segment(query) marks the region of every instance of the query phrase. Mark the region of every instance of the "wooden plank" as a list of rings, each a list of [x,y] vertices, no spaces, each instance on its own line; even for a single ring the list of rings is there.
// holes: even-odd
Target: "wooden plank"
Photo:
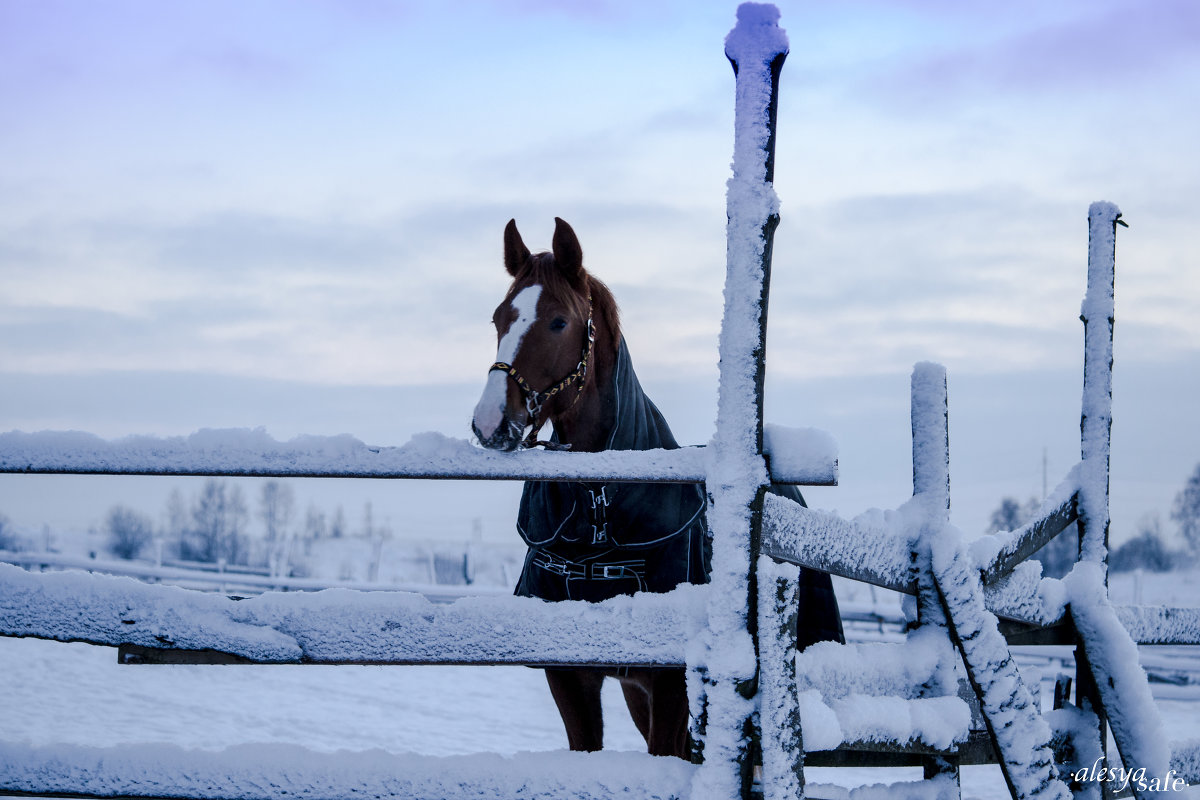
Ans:
[[[112,441],[85,434],[50,432],[28,434],[16,431],[0,434],[0,473],[210,477],[501,480],[578,480],[619,482],[700,483],[706,481],[708,456],[703,445],[664,450],[578,453],[531,450],[507,453],[485,450],[466,441],[427,433],[428,447],[420,437],[404,447],[370,446],[346,437],[309,437],[282,443],[264,435],[243,442],[236,433],[211,443],[203,436],[161,438],[144,436]],[[835,451],[782,455],[769,480],[778,483],[820,486],[837,486],[837,456]],[[809,437],[814,444],[832,438]]]
[[[931,756],[955,755],[961,765],[998,764],[997,752],[986,730],[970,731],[967,741],[943,750],[920,743],[900,743],[865,741],[844,743],[834,750],[826,751],[810,751],[806,753],[805,762],[808,767],[912,767],[925,765]]]
[[[697,767],[680,759],[649,756],[645,753],[614,751],[583,753],[560,751],[515,754],[483,753],[437,757],[376,751],[323,753],[292,745],[238,744],[219,751],[191,750],[161,744],[97,747],[57,744],[40,747],[24,743],[0,742],[0,794],[59,797],[132,798],[166,798],[220,800],[333,800],[345,798],[371,798],[375,800],[480,800],[571,798],[575,800],[680,800],[691,796],[690,785]]]
[[[237,601],[218,595],[100,575],[72,572],[32,573],[0,563],[0,635],[84,642],[109,646],[134,645],[143,648],[142,658],[229,662],[227,656],[239,656],[244,662],[294,664],[550,664],[679,665],[685,663],[688,643],[705,625],[706,586],[683,585],[670,593],[619,597],[597,604],[569,601],[550,604],[536,599],[510,596],[463,598],[451,604],[435,604],[414,593],[338,590],[310,593],[270,593]],[[155,656],[153,650],[186,651],[182,654]]]
[[[980,567],[984,586],[992,584],[1010,573],[1019,564],[1042,548],[1067,527],[1078,519],[1077,502],[1078,494],[1076,493],[1061,504],[1044,515],[1015,531],[1013,539],[991,563]]]

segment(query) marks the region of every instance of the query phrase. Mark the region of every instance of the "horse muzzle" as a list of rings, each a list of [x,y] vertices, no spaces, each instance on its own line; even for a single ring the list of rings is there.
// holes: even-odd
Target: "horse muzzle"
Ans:
[[[522,442],[525,426],[505,415],[502,419],[501,424],[496,427],[490,436],[484,436],[473,419],[472,423],[472,430],[481,445],[488,449],[506,452],[510,452],[517,449]]]

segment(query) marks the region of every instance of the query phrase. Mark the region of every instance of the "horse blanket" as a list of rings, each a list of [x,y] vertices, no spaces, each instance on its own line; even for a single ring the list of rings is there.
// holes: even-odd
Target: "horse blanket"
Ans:
[[[705,515],[707,498],[702,484],[673,484],[530,481],[524,484],[517,521],[518,532],[529,547],[515,594],[550,600],[582,600],[594,602],[638,591],[666,592],[681,583],[708,583],[712,550]],[[679,447],[665,419],[641,387],[622,338],[612,379],[616,404],[614,424],[606,450],[675,449]],[[824,639],[844,641],[839,613],[829,574],[800,568],[800,646]],[[794,486],[771,486],[771,491],[804,504],[802,496]]]

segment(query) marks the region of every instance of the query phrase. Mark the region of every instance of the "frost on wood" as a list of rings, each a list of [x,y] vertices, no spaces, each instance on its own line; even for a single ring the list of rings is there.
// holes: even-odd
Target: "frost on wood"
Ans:
[[[1103,755],[1099,739],[1099,723],[1095,714],[1068,704],[1063,707],[1046,713],[1045,718],[1053,730],[1054,750],[1065,757],[1061,767],[1064,775],[1076,775],[1081,770],[1090,769],[1094,764],[1102,763]],[[1080,781],[1075,783],[1074,790],[1075,800],[1102,800],[1101,781]]]
[[[129,797],[238,798],[242,800],[286,800],[360,797],[367,798],[437,798],[441,800],[518,797],[527,800],[627,798],[633,790],[638,798],[678,798],[686,796],[695,767],[679,759],[619,751],[527,753],[506,757],[490,753],[439,758],[386,753],[382,751],[317,753],[293,745],[249,744],[218,751],[191,751],[164,744],[106,748],[55,745],[38,747],[0,741],[0,790],[50,795],[56,794]]]
[[[871,509],[849,522],[834,513],[805,508],[786,498],[768,494],[764,500],[763,521],[763,551],[775,557],[901,591],[906,591],[909,583],[909,543],[907,510],[887,511]]]
[[[1065,800],[1071,795],[1064,783],[1058,779],[1052,757],[1050,728],[1038,712],[1034,700],[1025,686],[992,614],[985,608],[981,582],[958,532],[947,526],[925,538],[922,544],[930,550],[932,570],[953,632],[961,643],[961,653],[999,752],[1005,776],[1013,790],[1023,798],[1049,798]]]
[[[703,639],[708,724],[703,743],[705,760],[693,786],[696,797],[733,797],[740,792],[741,771],[735,765],[748,746],[745,737],[755,709],[748,690],[755,673],[755,655],[747,624],[749,608],[750,537],[755,496],[770,481],[760,449],[760,395],[763,307],[767,237],[779,207],[767,167],[771,134],[772,66],[787,52],[786,34],[778,27],[779,11],[772,6],[747,3],[738,8],[737,24],[726,40],[726,52],[736,69],[734,170],[727,187],[727,267],[719,351],[718,426],[708,454],[709,523],[713,538],[709,624]]]
[[[761,731],[764,800],[787,800],[803,796],[803,772],[804,744],[801,737],[801,718],[798,702],[796,663],[797,588],[798,568],[793,565],[777,563],[768,556],[761,556],[757,559],[760,671],[758,699]]]
[[[471,442],[432,432],[418,434],[401,447],[369,446],[350,436],[301,436],[283,443],[260,429],[205,429],[185,437],[132,436],[108,441],[88,433],[44,431],[36,433],[12,432],[0,434],[0,472],[221,475],[292,477],[390,477],[547,479],[573,475],[584,481],[633,477],[650,481],[699,482],[706,480],[706,460],[703,448],[585,453],[544,452],[540,450],[505,453],[487,450]],[[780,429],[777,436],[781,450],[771,478],[782,483],[829,485],[837,482],[837,449],[831,437],[821,431]]]
[[[1081,309],[1081,317],[1085,325],[1084,379],[1081,426],[1081,448],[1083,463],[1080,473],[1080,494],[1079,511],[1084,533],[1081,545],[1081,560],[1102,561],[1106,558],[1109,521],[1108,506],[1112,384],[1115,252],[1115,224],[1121,213],[1113,203],[1097,202],[1089,207],[1088,287]]]
[[[1056,518],[1069,519],[1073,499],[1079,490],[1079,475],[1083,464],[1076,464],[1068,473],[1067,477],[1046,497],[1033,520],[1016,530],[985,535],[971,542],[969,546],[971,557],[984,574],[985,583],[989,583],[1004,574],[1008,566],[1029,556],[1039,548],[1032,546],[1041,526]]]
[[[768,454],[772,479],[777,482],[788,482],[814,484],[832,475],[835,483],[838,469],[838,449],[835,440],[826,432],[811,428],[792,428],[768,423],[764,425],[764,452]],[[781,480],[780,476],[788,476],[787,480]]]
[[[1083,645],[1083,650],[1089,664],[1123,762],[1131,769],[1145,768],[1147,775],[1164,776],[1169,768],[1171,750],[1144,671],[1139,663],[1136,645],[1118,619],[1107,597],[1104,565],[1093,562],[1078,562],[1064,579],[1072,618]]]
[[[1200,644],[1200,608],[1173,608],[1158,606],[1120,606],[1112,608],[1120,623],[1134,641],[1140,644]]]
[[[692,482],[704,481],[704,454],[699,448],[641,451],[611,451],[587,454],[534,452],[500,453],[436,433],[419,433],[402,447],[371,447],[348,435],[326,437],[302,436],[283,443],[259,429],[202,430],[187,437],[134,436],[112,441],[80,432],[0,433],[0,470],[10,472],[42,472],[229,475],[296,477],[313,476],[523,478],[535,479],[574,474],[583,479],[597,479],[619,475],[632,475],[649,480]]]
[[[102,644],[219,651],[266,663],[470,663],[538,663],[683,664],[688,641],[704,626],[706,587],[685,585],[670,593],[623,596],[598,604],[579,602],[546,603],[535,599],[509,596],[464,598],[447,605],[435,605],[419,595],[403,592],[366,592],[338,589],[309,593],[270,593],[239,601],[176,587],[144,584],[131,579],[72,572],[38,574],[0,563],[0,634]]]

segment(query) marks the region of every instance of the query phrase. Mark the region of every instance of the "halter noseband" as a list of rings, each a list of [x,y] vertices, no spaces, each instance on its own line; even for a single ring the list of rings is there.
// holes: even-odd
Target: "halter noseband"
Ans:
[[[588,316],[586,326],[586,342],[583,348],[582,357],[575,370],[545,391],[536,391],[512,364],[496,361],[488,371],[503,371],[513,379],[521,390],[529,417],[530,432],[522,443],[523,448],[532,448],[540,444],[550,449],[569,449],[570,445],[558,445],[552,446],[550,442],[538,441],[536,436],[545,421],[539,418],[548,401],[574,383],[578,382],[577,393],[572,405],[577,402],[583,391],[595,340],[595,330],[592,298],[589,291],[588,300]]]

